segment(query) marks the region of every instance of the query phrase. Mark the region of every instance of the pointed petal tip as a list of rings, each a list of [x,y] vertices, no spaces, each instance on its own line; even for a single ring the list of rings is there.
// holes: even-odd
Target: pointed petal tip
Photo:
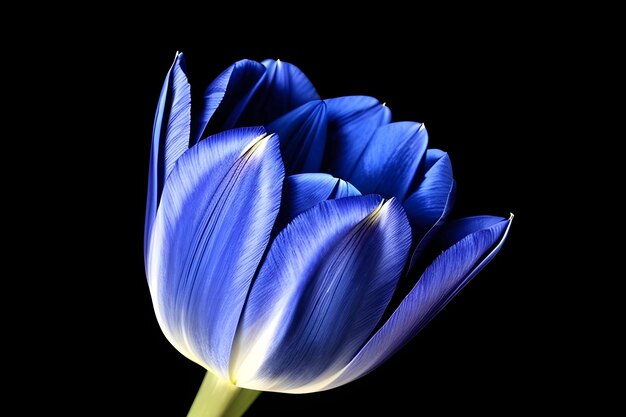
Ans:
[[[254,138],[241,150],[240,156],[244,155],[253,149],[255,149],[262,144],[264,140],[268,140],[272,137],[277,135],[271,134],[268,135],[264,127],[260,126],[256,127],[250,128],[251,134]]]
[[[175,57],[174,60],[174,64],[178,63],[180,67],[181,66],[184,69],[185,58],[183,52],[179,51],[176,51]]]

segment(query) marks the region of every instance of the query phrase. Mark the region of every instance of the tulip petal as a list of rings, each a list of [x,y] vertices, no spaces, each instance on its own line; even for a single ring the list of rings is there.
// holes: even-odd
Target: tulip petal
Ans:
[[[319,100],[320,98],[309,79],[294,65],[278,60],[266,60],[261,63],[267,68],[264,74],[246,96],[232,109],[225,124],[225,128],[250,125],[266,125],[270,122],[296,108],[312,100]]]
[[[321,390],[329,389],[345,384],[362,376],[379,366],[412,338],[496,255],[506,238],[512,219],[507,220],[500,218],[498,222],[486,228],[475,229],[462,239],[439,256],[425,271],[420,279],[389,319],[373,336],[349,364],[333,378],[329,379],[324,387],[317,387]],[[466,226],[463,231],[471,231]]]
[[[448,154],[440,149],[432,148],[427,150],[424,161],[425,172],[429,170],[443,157]]]
[[[386,198],[396,197],[403,201],[413,182],[419,166],[424,157],[428,142],[428,137],[424,124],[413,122],[397,122],[382,126],[376,130],[352,172],[347,178],[356,187],[363,193],[377,193]]]
[[[329,197],[329,199],[336,199],[354,196],[360,196],[361,194],[358,189],[356,189],[353,185],[346,181],[339,179],[338,180],[337,186],[333,192]]]
[[[327,104],[327,111],[329,123],[328,142],[324,165],[324,170],[339,178],[348,178],[374,133],[379,127],[389,123],[391,119],[391,111],[385,105],[381,105],[377,99],[365,96],[349,96],[325,100]]]
[[[180,159],[165,185],[150,241],[148,278],[156,314],[163,331],[173,345],[189,358],[224,378],[228,378],[228,365],[233,338],[251,281],[266,247],[279,208],[284,171],[280,157],[278,140],[275,135],[267,136],[263,128],[234,129],[208,138],[187,151]]]
[[[277,222],[281,226],[279,230],[296,217],[303,212],[326,200],[360,195],[360,193],[350,184],[340,179],[335,178],[328,174],[318,173],[307,173],[294,175],[287,177],[284,184],[281,210]]]
[[[417,189],[403,204],[413,228],[415,236],[420,239],[432,226],[441,216],[445,209],[450,198],[454,182],[451,162],[447,153],[444,153],[428,170]],[[431,150],[427,150],[427,155],[431,154]]]
[[[213,133],[223,130],[225,120],[235,107],[254,87],[266,71],[264,66],[255,61],[245,59],[236,62],[220,74],[206,89],[203,97],[198,106],[199,110],[196,114],[194,109],[194,123],[192,135],[193,144]]]
[[[154,123],[149,172],[148,189],[144,235],[144,260],[147,259],[148,240],[164,184],[178,159],[189,147],[191,95],[190,97],[190,88],[185,71],[183,53],[178,53],[166,77],[159,99]]]
[[[327,128],[326,105],[324,101],[316,100],[307,103],[295,109],[267,125],[267,131],[279,134],[281,150],[287,174],[314,172],[319,172],[322,162],[326,140]]]
[[[403,209],[397,200],[381,201],[379,196],[370,195],[325,201],[300,215],[281,232],[273,243],[254,283],[242,317],[233,352],[232,378],[237,384],[246,388],[286,392],[307,392],[308,386],[345,366],[371,334],[386,308],[404,267],[411,242],[410,227]]]
[[[443,223],[451,210],[454,197],[455,184],[451,163],[448,154],[438,150],[428,150],[426,154],[426,165],[428,170],[417,189],[403,204],[412,227],[414,241],[417,245],[414,252],[412,263],[419,257],[425,247]],[[434,154],[439,158],[433,158]]]
[[[474,216],[457,219],[447,222],[445,226],[437,238],[440,246],[444,248],[448,248],[468,235],[477,230],[487,229],[499,223],[503,220],[501,217],[484,215],[482,216]]]

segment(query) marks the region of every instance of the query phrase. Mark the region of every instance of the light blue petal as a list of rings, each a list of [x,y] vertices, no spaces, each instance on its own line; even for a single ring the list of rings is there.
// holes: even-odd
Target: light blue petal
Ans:
[[[503,244],[512,221],[501,219],[498,223],[484,229],[475,230],[439,256],[425,271],[417,283],[385,324],[380,328],[342,372],[338,374],[335,380],[327,384],[323,389],[330,389],[345,384],[362,376],[379,366],[419,332],[497,253]]]
[[[148,276],[155,311],[161,327],[171,343],[185,355],[223,378],[227,378],[231,345],[244,302],[252,279],[267,245],[273,225],[279,209],[284,172],[276,136],[266,136],[263,128],[247,128],[228,131],[208,138],[200,142],[181,157],[165,185],[150,241]]]
[[[224,130],[224,122],[238,103],[249,94],[266,71],[265,67],[256,61],[244,59],[236,62],[220,74],[207,88],[202,99],[198,103],[198,110],[194,109],[194,123],[192,135],[192,144],[214,133]]]
[[[300,215],[281,232],[272,244],[258,276],[253,285],[237,335],[231,376],[239,385],[247,388],[286,392],[306,392],[313,389],[317,383],[346,365],[371,334],[386,308],[405,265],[411,242],[410,226],[401,205],[395,200],[381,201],[379,196],[370,195],[325,201]]]
[[[158,102],[153,129],[153,133],[149,171],[147,201],[144,234],[144,260],[147,260],[147,250],[148,240],[157,209],[163,187],[177,160],[189,148],[190,120],[190,111],[191,103],[190,88],[185,71],[183,53],[178,53],[166,77]]]
[[[428,170],[417,189],[403,204],[412,227],[414,242],[417,243],[413,256],[413,264],[428,243],[444,222],[452,208],[454,198],[455,184],[453,177],[452,166],[448,154],[438,150],[428,150],[426,154],[426,163]]]
[[[287,174],[314,172],[320,171],[326,141],[327,129],[326,105],[323,101],[315,100],[302,105],[266,126],[268,131],[279,135],[281,146],[281,150]]]
[[[320,98],[309,79],[295,66],[287,62],[266,60],[262,63],[266,67],[266,71],[249,93],[233,108],[224,126],[228,128],[237,126],[258,125],[265,125],[292,110],[312,100],[319,100]]]
[[[428,142],[428,137],[424,124],[413,122],[398,122],[382,126],[376,130],[351,174],[346,178],[363,193],[377,193],[386,198],[395,197],[403,201],[409,190],[415,178],[420,163],[424,158]]]
[[[391,112],[388,107],[381,105],[377,99],[365,96],[349,96],[325,100],[327,104],[327,111],[329,123],[328,140],[323,171],[328,172],[337,177],[346,179],[350,175],[375,131],[381,126],[389,123],[391,119]]]

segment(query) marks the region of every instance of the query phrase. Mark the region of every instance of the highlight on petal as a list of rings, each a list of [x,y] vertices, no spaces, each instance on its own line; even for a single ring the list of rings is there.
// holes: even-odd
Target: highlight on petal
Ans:
[[[189,147],[190,121],[190,109],[191,103],[190,88],[185,71],[183,53],[177,53],[174,62],[167,75],[159,99],[153,129],[148,184],[148,191],[144,232],[144,261],[147,257],[148,239],[156,213],[163,186],[178,159]]]
[[[364,193],[377,193],[386,198],[396,197],[403,201],[409,190],[414,180],[420,164],[424,158],[428,142],[428,137],[424,124],[413,122],[397,122],[378,127],[347,179]]]
[[[323,170],[330,173],[334,176],[347,179],[351,173],[374,133],[379,127],[389,123],[391,119],[391,111],[385,105],[381,105],[377,99],[366,96],[350,96],[325,100],[329,122],[328,135],[328,141]]]
[[[507,220],[501,218],[496,222],[485,228],[470,229],[467,222],[461,222],[463,233],[469,232],[466,236],[440,255],[425,271],[417,283],[389,319],[374,335],[346,367],[328,380],[320,390],[325,390],[340,386],[361,377],[376,368],[403,346],[423,328],[497,253],[505,240],[513,217]],[[476,226],[480,227],[479,223],[472,223]],[[456,227],[453,234],[458,232]]]
[[[231,366],[231,378],[238,385],[246,388],[285,392],[315,392],[317,384],[344,367],[368,338],[383,314],[405,265],[411,243],[410,226],[402,207],[395,199],[384,201],[378,196],[369,195],[324,201],[297,217],[275,239],[253,285],[238,328]]]
[[[263,128],[247,128],[229,131],[204,139],[180,157],[166,184],[150,238],[148,257],[148,280],[155,310],[161,328],[172,344],[186,356],[223,378],[227,378],[231,345],[249,287],[266,247],[280,204],[284,170],[280,156],[278,140],[275,135],[267,136]]]
[[[444,222],[452,208],[454,198],[455,182],[453,177],[452,166],[448,154],[439,150],[433,149],[426,152],[426,174],[416,190],[403,204],[412,226],[414,241],[417,245],[414,252],[412,263],[419,257],[425,247]]]
[[[255,61],[244,59],[233,64],[220,74],[206,89],[202,98],[197,105],[198,111],[194,110],[194,123],[192,137],[192,145],[213,133],[222,131],[226,120],[234,108],[243,98],[249,94],[266,71],[264,66]]]
[[[282,204],[281,209],[277,223],[283,227],[297,216],[307,210],[313,207],[322,201],[360,195],[359,191],[350,184],[342,180],[323,173],[308,173],[306,174],[298,174],[287,177],[284,184]]]
[[[225,128],[250,125],[265,125],[292,110],[310,101],[321,99],[309,79],[295,66],[287,62],[266,60],[261,63],[266,67],[266,71],[247,95],[242,98],[230,112],[225,124]]]
[[[282,116],[266,126],[268,131],[279,135],[281,146],[281,150],[287,174],[314,172],[320,172],[326,142],[327,128],[326,103],[320,100],[316,100],[307,103]]]

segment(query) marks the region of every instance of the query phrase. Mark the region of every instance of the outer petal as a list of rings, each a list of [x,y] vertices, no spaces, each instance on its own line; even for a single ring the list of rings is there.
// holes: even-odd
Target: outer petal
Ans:
[[[391,118],[391,113],[388,107],[381,105],[377,99],[365,96],[349,96],[326,100],[329,123],[328,142],[324,166],[324,171],[328,172],[337,177],[348,178],[377,128],[390,122]]]
[[[193,144],[213,133],[223,130],[225,121],[238,103],[253,89],[266,70],[264,66],[255,61],[244,59],[233,64],[218,76],[207,88],[202,99],[198,104],[198,111],[194,110],[194,123],[192,135]]]
[[[182,54],[177,54],[165,80],[158,103],[154,122],[149,173],[147,202],[144,235],[144,260],[147,260],[148,240],[157,209],[163,187],[177,160],[188,148],[189,144],[190,120],[190,88],[184,68],[184,59]]]
[[[238,321],[251,281],[266,247],[279,208],[284,171],[280,157],[277,137],[266,136],[262,127],[229,131],[200,142],[181,157],[166,184],[150,241],[148,275],[155,311],[162,329],[172,344],[185,355],[223,378],[227,378],[231,346]]]
[[[394,199],[383,203],[378,196],[371,195],[326,201],[299,216],[282,231],[273,243],[253,286],[239,327],[231,372],[237,384],[246,388],[292,392],[308,392],[310,385],[333,374],[346,365],[369,336],[380,319],[391,297],[405,264],[410,244],[410,227],[400,204]]]
[[[351,174],[346,178],[364,193],[377,193],[387,198],[396,197],[403,201],[415,177],[420,163],[424,157],[428,142],[428,136],[423,124],[412,122],[398,122],[382,126],[376,130]]]
[[[500,217],[484,215],[482,216],[474,216],[457,219],[446,223],[444,230],[440,234],[437,239],[439,243],[440,247],[449,247],[467,236],[477,230],[488,229],[504,220]]]
[[[500,221],[484,229],[476,229],[443,253],[427,268],[418,282],[389,319],[367,343],[344,370],[328,380],[324,387],[320,386],[319,390],[330,389],[347,383],[364,375],[380,365],[414,336],[492,259],[502,246],[512,221],[500,219]]]
[[[452,167],[448,154],[437,150],[428,150],[426,154],[426,164],[431,165],[417,189],[403,204],[412,226],[414,240],[417,245],[413,256],[414,260],[418,258],[424,248],[443,223],[452,208],[454,198],[455,182],[453,178]],[[433,154],[438,156],[437,160],[433,158]]]
[[[322,162],[326,140],[327,128],[326,104],[322,101],[317,100],[306,103],[267,125],[267,131],[279,134],[281,150],[287,174],[292,174],[306,172],[319,172]]]
[[[294,65],[280,61],[266,60],[261,63],[266,67],[266,71],[249,93],[233,108],[228,117],[224,126],[226,128],[250,125],[265,125],[292,110],[312,100],[319,100],[319,96],[308,78]]]

